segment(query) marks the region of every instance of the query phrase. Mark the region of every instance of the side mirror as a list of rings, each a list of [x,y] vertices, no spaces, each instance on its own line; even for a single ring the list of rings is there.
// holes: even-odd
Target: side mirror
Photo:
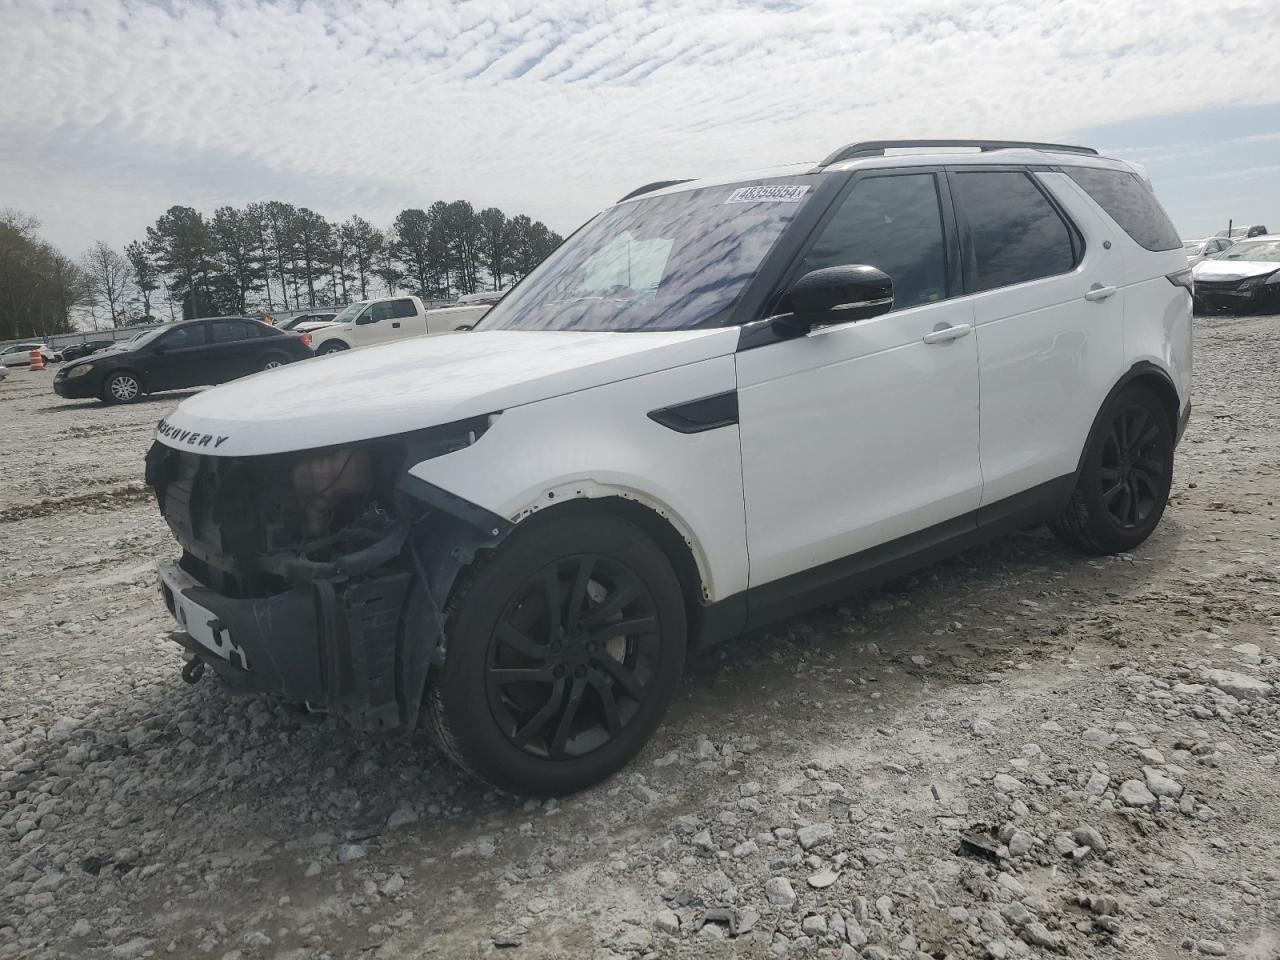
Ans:
[[[797,322],[811,328],[873,318],[891,310],[893,305],[892,279],[882,271],[869,265],[842,265],[811,271],[800,278],[791,288],[790,295],[794,316]]]

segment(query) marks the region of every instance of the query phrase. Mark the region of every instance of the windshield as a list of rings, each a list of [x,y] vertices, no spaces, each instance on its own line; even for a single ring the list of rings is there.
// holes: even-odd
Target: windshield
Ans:
[[[812,180],[802,175],[789,180],[715,186],[623,203],[605,210],[574,235],[477,323],[476,330],[506,329],[604,331],[644,331],[686,329],[718,325],[812,191]]]
[[[368,305],[369,301],[358,301],[341,310],[334,319],[334,323],[339,323],[351,321]]]
[[[1280,262],[1280,241],[1246,241],[1238,242],[1212,259],[1218,260],[1256,261],[1267,262]]]
[[[147,344],[153,341],[172,328],[167,326],[163,326],[141,333],[126,342],[131,347],[136,348]]]

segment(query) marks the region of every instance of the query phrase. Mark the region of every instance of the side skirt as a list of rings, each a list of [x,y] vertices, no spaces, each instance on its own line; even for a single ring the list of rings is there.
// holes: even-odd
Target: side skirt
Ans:
[[[1067,505],[1076,483],[1076,474],[1069,474],[950,520],[835,561],[752,588],[704,608],[697,647],[705,647],[726,639],[738,632],[732,625],[742,625],[749,630],[842,599],[995,538],[1032,526],[1057,516]]]

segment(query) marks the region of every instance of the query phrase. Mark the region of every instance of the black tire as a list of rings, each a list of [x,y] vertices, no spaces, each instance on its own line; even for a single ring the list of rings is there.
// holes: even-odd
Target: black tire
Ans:
[[[103,383],[101,398],[105,404],[125,404],[138,402],[144,396],[143,385],[140,377],[131,371],[121,370],[110,374]]]
[[[1063,542],[1090,553],[1102,555],[1132,550],[1151,535],[1163,515],[1171,485],[1175,434],[1167,410],[1155,394],[1145,387],[1135,386],[1122,391],[1108,402],[1096,420],[1073,496],[1063,514],[1049,526]]]
[[[445,613],[446,661],[428,689],[427,719],[443,749],[464,769],[500,789],[520,794],[565,795],[595,784],[621,768],[639,752],[663,718],[682,675],[686,646],[686,616],[680,584],[666,556],[639,528],[612,515],[574,511],[518,528],[500,549],[462,575]]]
[[[349,349],[348,345],[341,341],[333,340],[325,343],[316,351],[316,356],[323,356]]]
[[[289,358],[280,354],[270,354],[263,358],[259,363],[257,368],[259,372],[277,368],[286,364],[289,362]]]

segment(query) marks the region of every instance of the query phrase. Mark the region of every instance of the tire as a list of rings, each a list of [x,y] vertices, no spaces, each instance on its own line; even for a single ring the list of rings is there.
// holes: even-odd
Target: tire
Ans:
[[[139,402],[143,395],[142,382],[138,376],[130,371],[117,371],[109,376],[103,385],[101,398],[104,403],[111,404],[119,403],[124,404]]]
[[[331,340],[322,345],[316,352],[316,356],[323,356],[350,349],[347,344],[338,340]]]
[[[289,362],[287,357],[277,354],[271,354],[261,360],[258,366],[259,372],[277,368],[284,365]]]
[[[1163,404],[1148,388],[1136,386],[1125,389],[1107,403],[1095,423],[1073,495],[1062,515],[1049,526],[1064,543],[1093,554],[1104,555],[1131,550],[1146,540],[1155,529],[1164,512],[1171,484],[1175,440],[1174,427]]]
[[[577,512],[516,530],[498,551],[463,573],[445,612],[446,663],[428,688],[427,720],[443,749],[465,770],[505,791],[543,796],[569,794],[601,781],[630,761],[646,743],[668,709],[682,674],[686,648],[686,615],[680,584],[664,552],[636,526],[608,514]]]

